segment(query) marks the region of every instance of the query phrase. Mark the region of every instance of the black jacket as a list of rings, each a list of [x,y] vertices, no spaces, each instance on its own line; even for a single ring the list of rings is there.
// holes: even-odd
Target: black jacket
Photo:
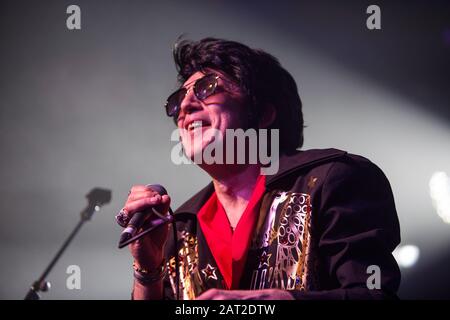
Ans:
[[[391,188],[386,177],[378,167],[365,158],[335,149],[316,149],[298,152],[280,157],[278,174],[266,176],[266,190],[260,208],[260,213],[240,285],[240,289],[253,289],[276,288],[287,290],[297,299],[366,299],[395,297],[400,281],[400,271],[391,253],[400,241],[400,229]],[[179,253],[180,289],[180,299],[193,299],[209,288],[224,288],[223,279],[205,240],[196,218],[198,211],[209,198],[214,190],[212,182],[180,207],[175,213],[177,221],[177,248]],[[166,250],[169,272],[165,280],[165,296],[170,299],[174,298],[176,278],[173,240],[169,240]]]

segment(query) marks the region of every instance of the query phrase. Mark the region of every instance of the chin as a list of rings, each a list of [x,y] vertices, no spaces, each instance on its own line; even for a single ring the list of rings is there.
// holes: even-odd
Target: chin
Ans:
[[[189,159],[194,162],[194,158],[196,157],[198,158],[203,152],[203,148],[194,148],[190,146],[186,147],[187,146],[183,146],[184,151],[184,155]]]
[[[202,141],[202,145],[200,148],[196,146],[183,146],[185,156],[193,162],[196,163],[196,161],[201,161],[201,163],[204,163],[203,155],[205,148],[212,142],[208,141]]]

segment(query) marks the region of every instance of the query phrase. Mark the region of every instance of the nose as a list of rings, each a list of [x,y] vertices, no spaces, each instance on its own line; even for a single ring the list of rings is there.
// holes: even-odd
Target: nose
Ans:
[[[180,105],[180,110],[178,118],[179,119],[183,117],[187,114],[191,114],[202,109],[202,106],[200,102],[197,98],[194,93],[193,88],[189,88],[186,94]]]

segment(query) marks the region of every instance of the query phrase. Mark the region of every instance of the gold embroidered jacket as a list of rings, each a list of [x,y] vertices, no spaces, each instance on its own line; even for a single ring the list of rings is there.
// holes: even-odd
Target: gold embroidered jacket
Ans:
[[[400,241],[400,229],[390,184],[381,170],[366,158],[335,149],[316,149],[280,156],[278,174],[266,177],[266,187],[246,264],[240,285],[241,289],[251,289],[278,288],[289,291],[296,299],[347,299],[394,298],[400,282],[400,271],[391,253]],[[176,296],[177,278],[176,265],[179,271],[179,299],[193,299],[206,290],[212,288],[224,288],[223,279],[205,240],[196,218],[197,213],[214,191],[211,183],[175,211],[177,223],[177,243],[175,248],[173,240],[169,240],[166,251],[168,274],[164,281],[166,298],[172,299]],[[178,265],[175,257],[175,252],[178,252]]]

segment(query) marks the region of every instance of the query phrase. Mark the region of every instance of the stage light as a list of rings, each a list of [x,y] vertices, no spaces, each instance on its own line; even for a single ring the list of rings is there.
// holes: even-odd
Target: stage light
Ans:
[[[418,261],[420,253],[420,251],[418,247],[414,245],[403,245],[394,250],[393,254],[397,262],[401,268],[408,268],[413,266]]]
[[[430,195],[434,207],[437,213],[445,223],[450,223],[450,179],[445,172],[435,172],[432,176],[429,183]]]

